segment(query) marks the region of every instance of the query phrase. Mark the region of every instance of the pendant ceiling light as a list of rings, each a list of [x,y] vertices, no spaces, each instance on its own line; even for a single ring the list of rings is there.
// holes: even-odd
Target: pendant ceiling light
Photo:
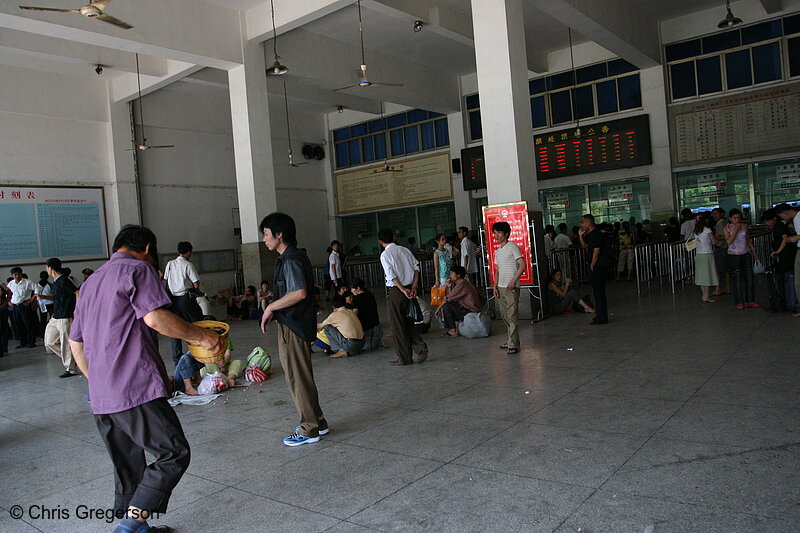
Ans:
[[[733,15],[730,7],[730,1],[726,0],[727,13],[724,19],[718,23],[718,28],[723,29],[732,27],[737,25],[742,24],[743,21],[739,18]]]
[[[280,62],[280,57],[277,53],[277,34],[275,22],[275,17],[273,0],[270,0],[271,14],[273,29],[273,46],[274,62],[266,71],[268,75],[282,75],[287,73],[289,69]]]

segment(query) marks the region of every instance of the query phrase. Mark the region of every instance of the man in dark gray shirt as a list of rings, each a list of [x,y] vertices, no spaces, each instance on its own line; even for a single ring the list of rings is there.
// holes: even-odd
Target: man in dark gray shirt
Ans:
[[[274,282],[273,300],[266,308],[261,319],[261,331],[266,334],[266,326],[273,320],[278,321],[278,346],[280,359],[289,389],[301,419],[300,424],[282,442],[288,446],[296,446],[319,441],[321,435],[327,434],[329,429],[319,404],[318,394],[313,375],[310,344],[316,338],[316,308],[313,289],[314,285],[312,266],[306,254],[296,248],[296,225],[291,217],[282,213],[272,213],[263,219],[259,228],[263,236],[263,241],[269,250],[277,251],[280,255],[276,262]]]

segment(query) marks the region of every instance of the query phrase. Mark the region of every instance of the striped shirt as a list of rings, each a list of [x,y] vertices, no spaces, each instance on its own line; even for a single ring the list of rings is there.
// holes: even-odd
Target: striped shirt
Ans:
[[[495,253],[494,263],[497,267],[497,275],[496,285],[503,288],[508,286],[517,270],[516,260],[522,258],[522,254],[517,244],[509,240],[505,245],[497,249]],[[519,287],[520,284],[518,279],[515,286]]]

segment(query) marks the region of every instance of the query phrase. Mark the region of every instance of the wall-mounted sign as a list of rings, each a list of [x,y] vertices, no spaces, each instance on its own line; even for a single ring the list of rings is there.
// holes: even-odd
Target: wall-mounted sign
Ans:
[[[352,213],[448,199],[452,198],[452,186],[449,153],[440,153],[433,155],[412,159],[390,165],[390,169],[398,171],[383,171],[383,165],[335,174],[338,214]]]
[[[553,211],[564,210],[568,208],[569,204],[569,196],[567,192],[557,192],[555,193],[547,193],[545,196],[547,208],[549,211]]]
[[[106,259],[108,255],[106,227],[102,188],[77,188],[2,186],[0,190],[0,265],[31,264],[43,264],[49,257],[58,257],[65,262],[96,259]]]
[[[629,184],[625,184],[621,185],[613,185],[608,187],[607,192],[608,206],[615,206],[626,205],[632,202],[633,198],[633,187]]]
[[[725,96],[711,100],[670,106],[669,110],[673,148],[671,152],[674,166],[691,165],[701,162],[740,158],[746,156],[790,151],[800,147],[800,83],[745,94]]]
[[[794,163],[795,164],[780,165],[776,167],[776,182],[781,189],[787,189],[800,188],[800,164]]]
[[[495,222],[504,221],[509,223],[511,230],[509,241],[517,244],[526,263],[526,270],[520,278],[520,287],[534,287],[529,221],[526,201],[517,203],[490,205],[482,207],[484,227],[486,232],[490,284],[494,286],[494,258],[499,245],[493,238],[491,228]]]
[[[462,171],[463,187],[465,191],[486,188],[486,173],[483,146],[468,148],[461,150]]]
[[[576,136],[576,128],[535,135],[534,140],[537,168],[537,179],[545,179],[652,164],[649,123],[648,114],[634,117],[590,125],[581,125],[581,136]]]
[[[697,178],[697,185],[701,192],[701,194],[709,194],[722,195],[725,191],[727,176],[725,172],[715,172],[717,173],[712,173],[700,175]]]

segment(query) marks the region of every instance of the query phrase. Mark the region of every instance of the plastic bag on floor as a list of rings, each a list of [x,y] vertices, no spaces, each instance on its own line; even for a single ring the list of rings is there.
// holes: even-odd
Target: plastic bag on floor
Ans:
[[[486,313],[477,313],[473,312],[466,315],[463,321],[458,323],[458,330],[461,335],[466,338],[471,338],[488,337],[491,333],[491,321],[489,317]]]
[[[199,395],[203,395],[219,393],[229,387],[226,380],[222,373],[218,371],[213,374],[207,374],[201,381],[197,388]]]

